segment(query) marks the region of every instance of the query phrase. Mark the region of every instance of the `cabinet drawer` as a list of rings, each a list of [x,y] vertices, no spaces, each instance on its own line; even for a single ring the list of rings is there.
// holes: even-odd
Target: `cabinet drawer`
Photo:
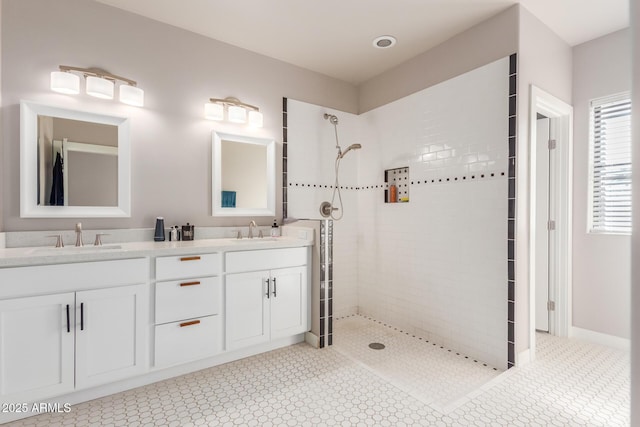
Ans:
[[[0,268],[0,299],[4,299],[43,294],[61,293],[89,289],[97,289],[133,284],[147,283],[149,272],[149,261],[145,258],[135,258],[131,259],[74,263],[8,268]]]
[[[178,281],[156,282],[155,305],[155,323],[160,324],[179,320],[218,314],[220,309],[220,277],[208,277],[204,278],[187,279]]]
[[[222,340],[221,319],[218,315],[155,326],[155,367],[173,365],[207,357],[217,354],[222,350]]]
[[[214,253],[212,254],[200,254],[176,256],[160,257],[156,258],[156,280],[162,280],[179,279],[183,278],[209,276],[218,274],[220,270],[220,254]]]
[[[225,272],[240,272],[247,271],[268,270],[287,267],[307,265],[307,247],[299,247],[297,248],[291,248],[230,252],[226,254],[225,267]]]

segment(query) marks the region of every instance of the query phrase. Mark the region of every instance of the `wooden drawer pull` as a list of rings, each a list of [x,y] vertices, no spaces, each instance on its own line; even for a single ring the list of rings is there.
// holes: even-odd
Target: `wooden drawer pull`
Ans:
[[[200,324],[200,320],[195,320],[191,321],[178,324],[180,325],[178,326],[183,327],[190,326]]]
[[[188,257],[182,257],[181,256],[180,261],[194,261],[199,260],[202,258],[199,256],[192,256]]]
[[[180,286],[181,287],[192,286],[199,285],[202,283],[199,281],[193,281],[195,282],[190,282],[180,283],[179,287]]]

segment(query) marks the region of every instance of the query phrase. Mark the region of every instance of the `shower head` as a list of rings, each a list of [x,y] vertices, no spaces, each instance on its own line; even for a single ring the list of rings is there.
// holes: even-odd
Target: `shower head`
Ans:
[[[338,120],[337,116],[330,114],[325,113],[324,116],[324,118],[329,120],[331,124],[336,125],[338,124]]]
[[[344,152],[340,152],[338,156],[339,159],[342,159],[350,150],[354,150],[359,149],[362,147],[361,144],[357,143],[349,146]]]

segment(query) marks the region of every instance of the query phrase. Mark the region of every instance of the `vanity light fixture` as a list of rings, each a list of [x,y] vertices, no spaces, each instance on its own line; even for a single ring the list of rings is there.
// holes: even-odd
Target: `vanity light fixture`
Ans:
[[[205,104],[205,118],[211,120],[224,120],[224,111],[227,110],[227,120],[236,123],[246,123],[248,119],[249,126],[254,127],[263,127],[263,116],[258,107],[248,104],[242,102],[238,99],[233,97],[228,97],[224,99],[214,98],[210,98],[209,103]]]
[[[84,68],[60,65],[59,70],[51,73],[51,90],[62,93],[69,94],[79,94],[80,80],[78,74],[84,75],[86,83],[85,90],[88,95],[104,99],[113,99],[116,83],[120,82],[119,89],[119,98],[120,102],[130,105],[140,107],[144,106],[144,91],[137,87],[137,82],[130,79],[115,75],[97,68]]]

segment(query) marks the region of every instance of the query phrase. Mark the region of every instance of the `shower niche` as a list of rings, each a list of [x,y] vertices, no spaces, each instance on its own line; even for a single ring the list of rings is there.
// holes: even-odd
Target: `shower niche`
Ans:
[[[389,169],[384,171],[385,183],[385,188],[384,199],[385,203],[405,203],[409,202],[409,167],[400,167],[402,168]]]

